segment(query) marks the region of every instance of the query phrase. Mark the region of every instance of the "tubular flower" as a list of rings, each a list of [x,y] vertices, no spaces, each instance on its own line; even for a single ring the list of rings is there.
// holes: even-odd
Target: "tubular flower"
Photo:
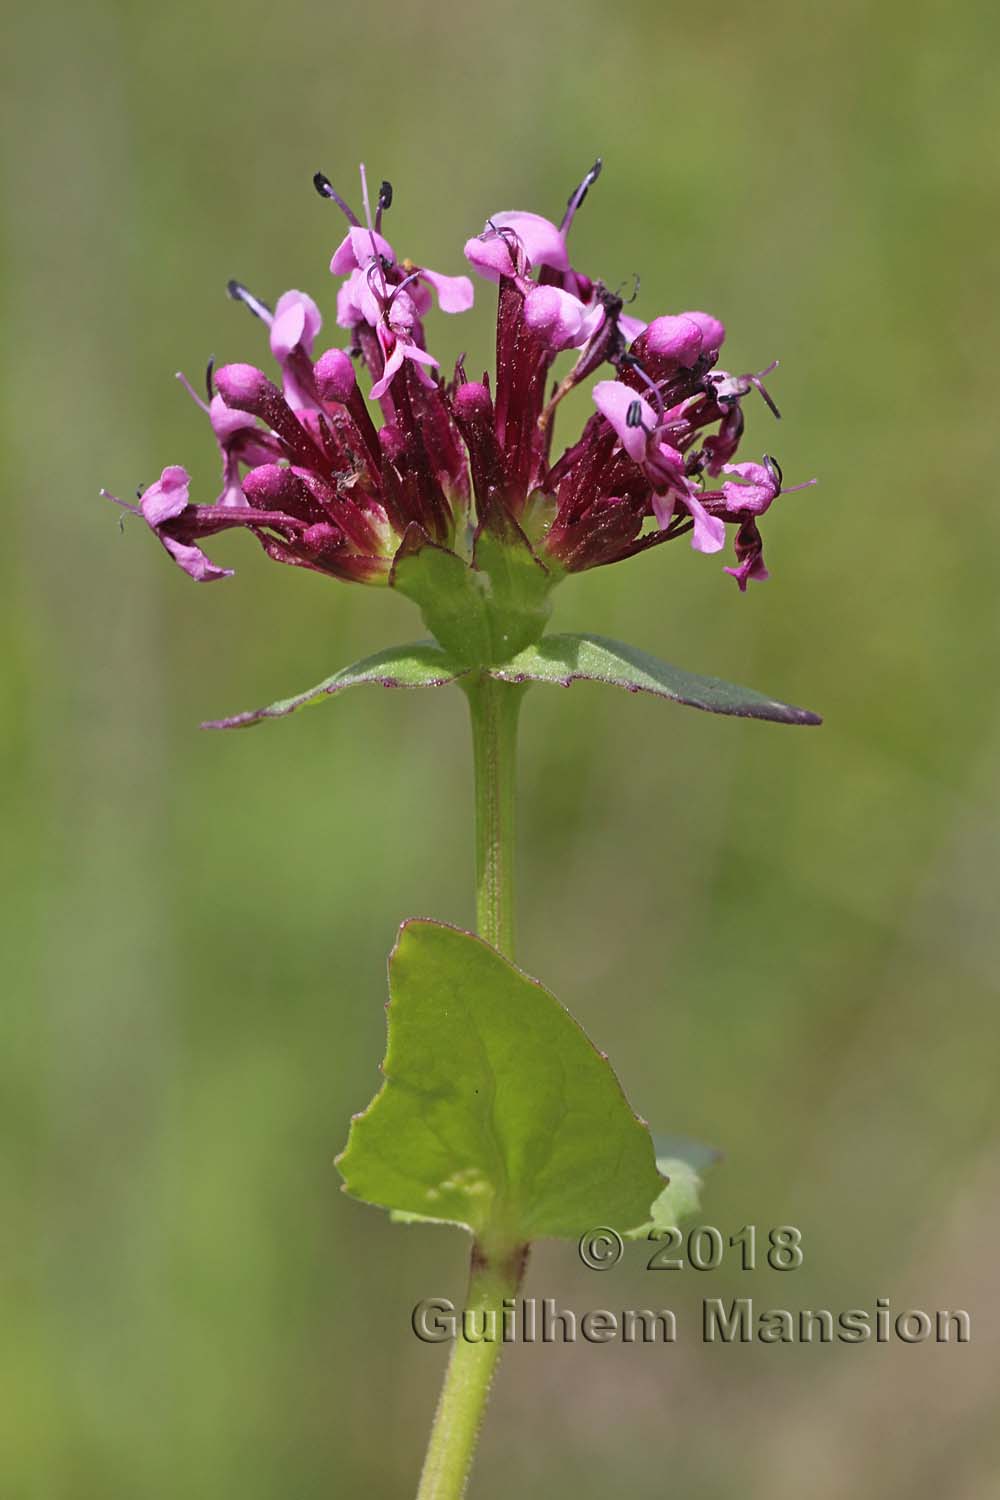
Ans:
[[[466,275],[444,275],[399,257],[382,230],[393,189],[383,181],[372,214],[362,167],[363,222],[321,173],[313,179],[318,192],[342,211],[347,228],[333,252],[329,268],[337,279],[336,323],[347,332],[346,346],[313,353],[323,327],[319,306],[303,291],[286,291],[272,307],[233,280],[229,293],[265,324],[281,385],[251,364],[209,365],[206,400],[180,377],[209,420],[222,460],[222,489],[213,505],[192,502],[186,470],[169,465],[135,503],[117,502],[143,519],[180,567],[199,582],[230,576],[205,556],[201,543],[234,526],[250,531],[272,559],[356,582],[393,583],[400,559],[431,545],[480,568],[479,539],[486,534],[523,552],[553,584],[566,572],[612,563],[686,533],[699,553],[719,553],[732,526],[737,565],[725,568],[741,588],[767,577],[758,522],[782,491],[781,468],[767,455],[761,463],[734,462],[744,431],[743,401],[755,389],[778,417],[760,374],[734,375],[716,368],[726,329],[715,316],[698,310],[658,316],[647,324],[627,315],[622,294],[573,266],[567,242],[573,219],[600,172],[599,160],[573,191],[560,223],[528,211],[497,212],[464,247],[471,269],[498,288],[495,375],[470,381],[461,360],[447,382],[427,344],[424,321],[435,309],[454,315],[473,306],[473,284]],[[605,366],[608,374],[593,386],[594,411],[576,441],[555,457],[551,448],[557,410],[566,393]],[[555,360],[571,351],[567,372],[553,384]]]

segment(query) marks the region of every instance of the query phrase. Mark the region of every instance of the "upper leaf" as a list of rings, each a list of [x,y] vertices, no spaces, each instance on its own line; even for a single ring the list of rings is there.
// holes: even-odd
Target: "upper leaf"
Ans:
[[[648,1129],[632,1112],[607,1061],[553,996],[483,941],[462,931],[424,919],[404,923],[390,961],[389,1037],[382,1090],[364,1113],[355,1117],[346,1149],[338,1160],[348,1193],[388,1209],[467,1227],[487,1246],[509,1246],[545,1236],[574,1238],[594,1225],[631,1226],[650,1220],[652,1204],[664,1187]]]
[[[511,660],[490,669],[493,677],[512,682],[537,681],[569,686],[576,679],[601,682],[633,692],[645,692],[714,713],[769,720],[786,724],[815,725],[822,722],[819,716],[807,710],[776,701],[760,693],[711,677],[696,675],[662,661],[637,648],[596,635],[555,634],[527,647]]]
[[[268,719],[286,716],[303,707],[357,685],[371,684],[386,687],[441,687],[457,680],[465,672],[434,642],[421,642],[386,649],[338,671],[314,687],[293,697],[227,718],[205,722],[201,727],[209,729],[229,729],[246,727]]]

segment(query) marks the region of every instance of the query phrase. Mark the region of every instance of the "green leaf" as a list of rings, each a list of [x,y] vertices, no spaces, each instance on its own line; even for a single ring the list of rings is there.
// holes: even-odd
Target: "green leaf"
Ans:
[[[354,1119],[346,1149],[338,1160],[347,1193],[410,1218],[414,1216],[466,1226],[485,1246],[510,1246],[539,1237],[576,1237],[596,1225],[627,1226],[646,1221],[663,1186],[648,1129],[632,1112],[607,1061],[553,996],[483,941],[463,931],[424,919],[404,923],[390,961],[389,1037],[382,1089],[367,1110]]]
[[[316,686],[291,698],[280,700],[266,707],[241,713],[231,717],[205,723],[200,727],[208,729],[230,729],[247,727],[268,719],[284,717],[303,707],[358,685],[372,684],[390,688],[440,687],[456,681],[465,672],[434,642],[420,642],[414,644],[386,649],[340,670]]]
[[[714,1148],[678,1137],[654,1136],[658,1170],[668,1179],[668,1183],[653,1204],[648,1221],[627,1234],[627,1238],[644,1238],[650,1230],[674,1227],[698,1210],[700,1203],[703,1170],[719,1161],[720,1155]]]
[[[489,669],[494,677],[513,682],[536,681],[568,686],[577,679],[601,682],[633,692],[644,692],[714,713],[767,720],[789,724],[814,725],[822,722],[819,716],[807,710],[779,702],[760,693],[713,678],[689,673],[634,647],[597,635],[548,635],[507,662]]]

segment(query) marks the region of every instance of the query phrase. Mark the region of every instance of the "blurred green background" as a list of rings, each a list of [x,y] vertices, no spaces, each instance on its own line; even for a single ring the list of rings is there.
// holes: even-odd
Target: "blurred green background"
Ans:
[[[556,213],[597,151],[606,170],[573,230],[576,262],[614,283],[641,271],[640,315],[706,306],[727,320],[729,368],[758,368],[779,354],[780,428],[754,403],[745,457],[775,451],[790,484],[818,473],[821,486],[774,508],[765,536],[773,581],[746,596],[684,544],[570,581],[556,601],[559,627],[596,630],[824,712],[819,732],[721,720],[588,687],[533,693],[524,716],[520,960],[558,993],[611,1056],[635,1106],[657,1127],[715,1142],[727,1153],[704,1199],[706,1223],[801,1226],[808,1257],[797,1274],[648,1275],[641,1246],[605,1277],[582,1270],[570,1245],[539,1246],[527,1288],[578,1308],[672,1305],[682,1326],[675,1348],[514,1348],[502,1366],[472,1490],[478,1500],[533,1496],[977,1497],[997,1494],[996,1423],[998,757],[995,454],[998,22],[987,4],[552,4],[371,6],[41,2],[8,16],[4,152],[5,536],[2,572],[7,997],[1,1010],[3,1335],[0,1345],[0,1491],[10,1500],[410,1495],[444,1359],[408,1329],[417,1298],[463,1293],[466,1243],[455,1231],[400,1228],[339,1194],[331,1159],[379,1079],[386,951],[404,915],[471,922],[470,771],[460,695],[364,693],[248,735],[205,736],[198,721],[284,696],[380,645],[421,633],[406,601],[268,564],[248,537],[213,546],[238,577],[199,589],[96,496],[100,484],[124,494],[183,461],[203,498],[217,492],[216,452],[172,372],[265,353],[261,329],[223,294],[230,275],[270,298],[292,285],[318,296],[336,342],[328,258],[342,223],[309,186],[319,166],[354,198],[358,159],[396,184],[391,234],[401,254],[458,273],[463,239],[500,207]],[[972,1345],[704,1348],[697,1335],[700,1298],[745,1294],[764,1306],[968,1308]],[[492,291],[482,287],[474,315],[431,325],[436,352],[488,360]]]

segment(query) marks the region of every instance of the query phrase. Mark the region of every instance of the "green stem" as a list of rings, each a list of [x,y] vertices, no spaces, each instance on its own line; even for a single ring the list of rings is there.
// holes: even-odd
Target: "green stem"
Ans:
[[[465,680],[462,684],[469,700],[475,771],[477,926],[478,934],[509,958],[513,956],[514,930],[514,860],[516,753],[518,719],[525,686],[501,682],[482,673]]]
[[[460,1321],[433,1425],[416,1500],[458,1500],[464,1495],[493,1376],[502,1348],[503,1300],[517,1297],[528,1247],[522,1247],[506,1255],[485,1260],[477,1244],[473,1249],[469,1285],[465,1307],[470,1322]]]
[[[514,856],[517,726],[525,686],[502,683],[481,672],[462,681],[470,707],[475,777],[477,930],[480,936],[506,956],[512,958],[514,938]],[[417,1500],[460,1500],[466,1488],[493,1375],[502,1349],[503,1300],[518,1293],[528,1246],[485,1252],[477,1242],[472,1251],[466,1312],[489,1317],[493,1338],[468,1340],[458,1328],[431,1432]]]

